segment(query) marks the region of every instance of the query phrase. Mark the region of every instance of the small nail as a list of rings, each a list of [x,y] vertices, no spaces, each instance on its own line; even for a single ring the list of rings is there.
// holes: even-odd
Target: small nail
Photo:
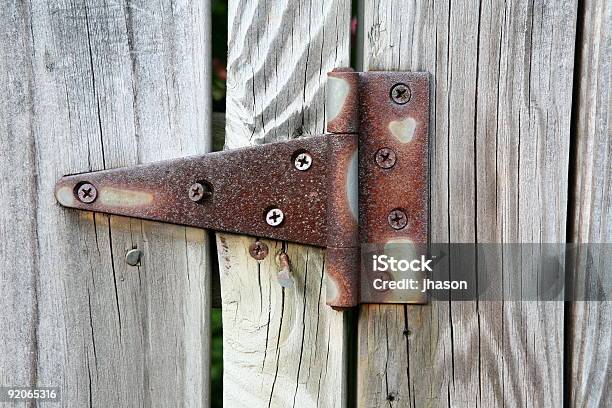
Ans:
[[[277,275],[277,278],[280,285],[285,288],[293,288],[294,283],[293,279],[291,275],[291,271],[289,259],[286,253],[282,252],[277,259],[280,269]]]
[[[142,251],[138,249],[132,249],[127,251],[125,257],[126,263],[130,265],[131,266],[136,266],[140,265],[140,260],[142,255]]]

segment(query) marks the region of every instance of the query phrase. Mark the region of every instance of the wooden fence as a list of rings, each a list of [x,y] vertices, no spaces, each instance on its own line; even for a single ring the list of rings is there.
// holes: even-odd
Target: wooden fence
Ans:
[[[205,230],[65,209],[53,199],[54,184],[62,175],[138,164],[210,151],[211,133],[210,0],[3,1],[0,14],[0,386],[60,386],[62,407],[209,406],[211,275],[211,244]],[[612,242],[610,95],[612,5],[609,0],[428,0],[364,0],[359,3],[359,33],[351,38],[352,3],[347,0],[229,0],[226,149],[324,133],[326,74],[334,68],[353,65],[360,69],[426,71],[432,74],[431,153],[431,235],[434,242],[523,243]],[[432,302],[426,306],[368,305],[349,313],[325,306],[325,262],[323,249],[266,240],[271,252],[282,248],[290,258],[295,287],[284,290],[278,283],[274,256],[258,262],[247,254],[253,237],[216,234],[224,331],[224,403],[226,407],[460,407],[467,406],[590,407],[611,405],[609,376],[612,316],[610,302]],[[138,247],[143,255],[138,267],[124,263],[125,251]],[[352,40],[358,60],[349,60]]]

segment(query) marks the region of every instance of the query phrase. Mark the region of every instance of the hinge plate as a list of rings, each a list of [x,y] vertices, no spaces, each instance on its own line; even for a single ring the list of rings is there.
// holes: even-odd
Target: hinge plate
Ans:
[[[336,70],[329,74],[326,109],[328,134],[130,167],[65,176],[56,184],[56,198],[65,207],[114,214],[313,245],[327,248],[326,263],[327,303],[336,307],[350,307],[362,303],[423,303],[427,301],[423,293],[373,290],[372,282],[378,275],[368,270],[369,262],[360,257],[379,250],[382,254],[391,243],[422,244],[425,251],[428,235],[428,180],[429,75],[425,73],[393,72],[375,72],[359,73],[348,70]]]
[[[327,203],[327,177],[329,170],[329,143],[339,144],[342,152],[349,154],[356,149],[355,135],[326,135],[218,152],[130,167],[66,176],[57,183],[56,196],[59,202],[67,207],[185,225],[325,247],[327,243],[326,207]],[[313,163],[307,171],[299,171],[293,164],[295,152],[308,151]],[[84,182],[95,186],[97,196],[92,203],[82,202],[78,196],[78,190]],[[283,211],[284,221],[278,226],[270,226],[266,221],[267,212],[274,207]],[[188,191],[196,183],[203,185],[211,194],[193,202]]]

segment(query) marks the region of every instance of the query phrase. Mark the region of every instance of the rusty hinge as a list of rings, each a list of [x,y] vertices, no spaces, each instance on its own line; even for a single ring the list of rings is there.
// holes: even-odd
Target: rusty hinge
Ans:
[[[326,247],[327,304],[336,307],[350,307],[363,303],[426,303],[426,293],[419,290],[400,291],[377,287],[372,282],[394,278],[389,272],[373,271],[369,264],[370,254],[388,253],[391,246],[409,245],[412,251],[425,252],[428,239],[428,180],[429,75],[425,73],[397,72],[355,72],[349,69],[340,69],[329,73],[326,106],[328,134],[124,168],[65,176],[57,183],[55,193],[60,204],[67,207],[173,223]]]

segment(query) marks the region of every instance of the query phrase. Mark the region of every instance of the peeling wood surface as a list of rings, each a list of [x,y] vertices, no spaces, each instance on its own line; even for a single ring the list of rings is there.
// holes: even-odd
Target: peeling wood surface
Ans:
[[[612,6],[609,1],[588,0],[581,3],[580,16],[583,31],[576,51],[578,60],[576,65],[577,99],[574,103],[576,124],[572,137],[575,148],[574,161],[573,200],[570,204],[574,215],[570,222],[572,230],[571,241],[577,243],[612,243],[612,140],[610,127],[611,101],[610,77],[612,70]],[[594,406],[610,406],[612,402],[610,383],[612,324],[612,301],[599,302],[574,302],[570,308],[569,346],[568,377],[568,390],[570,407]],[[584,250],[577,261],[581,267],[588,270],[586,277],[609,274],[606,265]],[[585,290],[597,290],[592,279],[575,283]]]
[[[224,405],[230,407],[346,407],[346,316],[325,306],[324,267],[324,251],[308,247],[267,241],[271,253],[261,264],[249,256],[248,247],[255,239],[220,233],[218,239],[224,334]],[[324,132],[324,108],[326,73],[336,67],[349,65],[349,39],[350,2],[345,0],[316,0],[309,2],[255,2],[232,0],[229,4],[229,34],[226,133],[226,148],[276,141]],[[285,250],[291,263],[294,287],[283,289],[278,282],[274,253]],[[266,182],[266,175],[262,173],[262,183]]]
[[[205,231],[61,209],[53,197],[53,185],[64,174],[118,167],[205,152],[210,146],[209,13],[209,1],[81,1],[3,2],[0,12],[0,35],[3,39],[0,51],[0,235],[15,238],[0,241],[0,386],[60,386],[63,406],[209,406],[209,286],[207,236]],[[129,267],[124,260],[125,250],[139,247],[144,253],[140,267]]]
[[[433,79],[431,126],[432,132],[432,240],[436,242],[565,242],[566,232],[573,60],[576,23],[576,0],[483,2],[386,1],[365,0],[364,70],[399,69],[432,72]],[[562,302],[434,302],[426,306],[362,306],[359,324],[358,402],[363,407],[406,407],[521,406],[558,407],[563,405],[563,331],[564,307]],[[500,292],[525,271],[505,270],[503,286],[498,282]]]

